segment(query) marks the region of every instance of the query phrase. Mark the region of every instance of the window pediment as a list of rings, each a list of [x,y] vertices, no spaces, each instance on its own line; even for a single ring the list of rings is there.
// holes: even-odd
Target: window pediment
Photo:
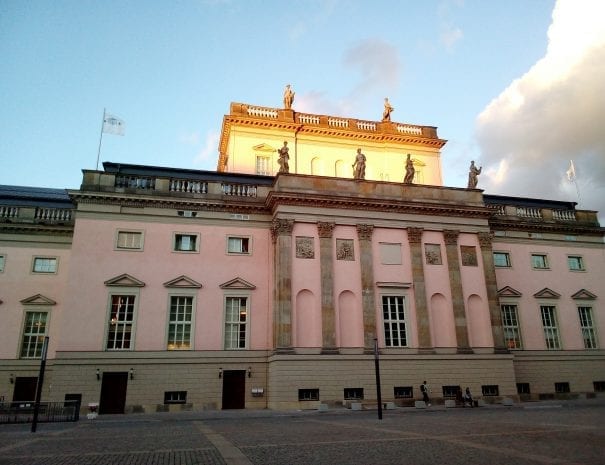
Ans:
[[[246,281],[241,278],[237,277],[218,286],[222,289],[245,289],[249,290],[256,289],[256,286]]]
[[[164,283],[163,285],[168,288],[202,288],[202,284],[201,284],[194,280],[184,275],[182,275],[174,279]]]
[[[556,299],[560,298],[561,295],[552,290],[548,288],[545,288],[540,291],[534,294],[534,297],[537,298]]]
[[[515,289],[509,286],[506,286],[497,291],[497,295],[500,297],[521,297],[522,293]]]
[[[52,299],[41,294],[37,294],[35,295],[27,298],[20,301],[22,304],[33,305],[55,305],[58,303]]]
[[[262,143],[255,146],[253,146],[253,150],[259,152],[268,152],[266,153],[276,152],[275,148],[265,143]]]
[[[107,286],[116,287],[144,287],[145,283],[141,281],[126,273],[117,276],[106,281],[103,283]]]
[[[581,290],[572,295],[572,299],[585,300],[594,300],[598,297],[596,295],[590,292],[585,289],[581,289]]]

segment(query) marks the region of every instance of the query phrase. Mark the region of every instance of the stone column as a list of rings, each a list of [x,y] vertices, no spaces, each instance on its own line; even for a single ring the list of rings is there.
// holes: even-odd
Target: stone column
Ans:
[[[430,326],[426,293],[424,271],[423,267],[424,263],[424,257],[422,251],[422,228],[408,228],[407,231],[411,252],[412,277],[413,281],[416,310],[418,325],[418,339],[419,351],[424,352],[433,352],[431,341]]]
[[[334,290],[333,276],[334,258],[332,240],[335,224],[326,222],[317,222],[320,245],[321,291],[322,332],[322,353],[339,353],[336,346],[335,319]]]
[[[458,251],[458,242],[459,230],[444,230],[444,235],[451,291],[457,342],[457,349],[458,353],[473,353],[469,345],[468,330],[466,320],[464,298],[461,280],[461,272]]]
[[[374,286],[372,243],[372,235],[374,226],[367,224],[358,224],[357,227],[360,249],[361,285],[362,285],[362,305],[364,332],[364,353],[374,353],[374,340],[377,336],[376,331],[376,312]]]
[[[487,232],[479,232],[478,236],[481,250],[483,265],[487,294],[491,325],[494,344],[494,353],[507,353],[508,349],[506,348],[497,293],[497,286],[492,246],[492,234]]]
[[[271,230],[273,245],[274,243],[274,310],[273,329],[274,347],[277,352],[292,352],[292,295],[291,286],[292,264],[292,233],[294,220],[282,219],[274,219]]]

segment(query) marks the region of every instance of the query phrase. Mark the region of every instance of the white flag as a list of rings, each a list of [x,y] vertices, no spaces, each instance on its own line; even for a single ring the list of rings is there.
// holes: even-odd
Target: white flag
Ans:
[[[103,132],[105,133],[124,136],[125,125],[124,121],[110,114],[106,113],[103,122]]]
[[[570,165],[567,171],[566,172],[568,180],[571,182],[575,181],[576,177],[576,174],[574,165],[572,160],[570,160]]]

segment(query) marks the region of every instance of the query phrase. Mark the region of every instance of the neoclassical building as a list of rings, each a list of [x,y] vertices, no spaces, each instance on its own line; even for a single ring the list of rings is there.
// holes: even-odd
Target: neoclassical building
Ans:
[[[489,402],[572,396],[593,396],[605,391],[604,232],[594,211],[577,210],[573,202],[487,195],[480,189],[443,186],[440,153],[446,141],[439,138],[435,127],[299,113],[294,110],[233,103],[223,122],[216,172],[105,162],[101,171],[85,170],[79,190],[0,186],[0,397],[5,401],[33,400],[44,337],[49,337],[47,371],[42,393],[43,400],[81,399],[83,403],[100,403],[100,413],[201,409],[254,408],[295,409],[377,402],[374,363],[376,346],[381,360],[381,400],[403,406],[420,397],[419,384],[427,379],[435,403],[454,396],[460,386]],[[352,166],[359,148],[365,159],[365,177],[354,180]],[[403,183],[407,155],[415,167],[413,183]]]

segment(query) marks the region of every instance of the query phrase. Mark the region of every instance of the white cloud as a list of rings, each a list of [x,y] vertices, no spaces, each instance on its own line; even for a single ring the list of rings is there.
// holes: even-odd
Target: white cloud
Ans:
[[[399,82],[401,66],[397,48],[393,45],[381,39],[366,39],[346,51],[344,57],[344,65],[352,68],[357,69],[361,77],[360,82],[353,91],[353,95],[364,95],[375,90],[393,90],[397,88]]]
[[[440,23],[439,27],[440,29],[440,43],[445,47],[447,51],[452,51],[456,43],[463,38],[463,33],[462,29],[454,25],[451,12],[452,8],[460,8],[464,6],[463,1],[450,1],[442,1],[438,6],[438,11],[437,11]]]
[[[602,128],[605,117],[605,29],[602,24],[605,13],[605,3],[600,0],[559,0],[555,6],[548,34],[549,42],[546,54],[524,75],[513,82],[483,110],[477,119],[477,135],[482,162],[486,167],[479,186],[489,193],[578,201],[575,189],[567,182],[563,182],[570,158],[574,160],[578,175],[577,179],[582,201],[578,208],[597,209],[605,214],[605,139]]]
[[[217,131],[211,131],[206,134],[206,138],[203,146],[194,158],[193,163],[198,166],[201,165],[203,169],[216,169],[215,163],[218,158],[218,145],[220,137],[220,133]]]

